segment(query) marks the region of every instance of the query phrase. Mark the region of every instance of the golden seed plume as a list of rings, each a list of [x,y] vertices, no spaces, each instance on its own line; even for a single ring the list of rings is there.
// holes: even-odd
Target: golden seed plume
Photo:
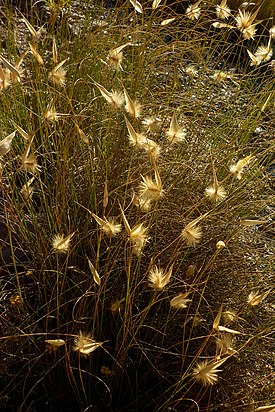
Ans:
[[[138,256],[142,255],[141,254],[142,250],[149,239],[147,234],[148,230],[148,228],[144,227],[143,224],[136,225],[132,230],[125,215],[121,206],[120,207],[122,216],[125,228],[131,244],[132,246],[133,252]]]
[[[199,5],[201,2],[201,0],[199,0],[199,1],[195,3],[190,5],[186,10],[186,16],[191,20],[198,20],[200,16],[201,11],[201,7],[200,9]]]
[[[152,139],[146,138],[145,138],[141,145],[141,147],[145,152],[152,160],[152,161],[156,160],[159,156],[161,149],[159,145],[154,141]]]
[[[256,24],[252,24],[256,17],[258,13],[259,9],[254,13],[252,14],[246,11],[243,11],[239,9],[238,11],[239,15],[235,18],[237,28],[239,29],[245,39],[254,39],[257,30],[256,27],[260,22],[259,20]]]
[[[164,192],[163,189],[162,184],[158,170],[156,168],[155,173],[155,181],[153,181],[150,177],[146,176],[146,177],[141,176],[142,178],[142,182],[140,183],[139,196],[146,201],[146,200],[153,201],[159,200],[159,198],[163,196]]]
[[[133,117],[137,119],[138,118],[140,117],[141,111],[141,104],[137,101],[133,101],[126,90],[125,88],[124,90],[125,104],[125,108],[128,113]]]
[[[161,119],[156,117],[147,117],[142,120],[143,127],[144,126],[147,130],[147,131],[152,133],[156,133],[159,131],[161,122]]]
[[[74,236],[75,232],[71,233],[73,234],[70,234],[66,237],[65,238],[63,234],[58,234],[53,237],[52,244],[53,250],[57,253],[67,253],[70,247],[70,243],[73,236]]]
[[[249,295],[247,301],[249,306],[255,306],[262,302],[268,295],[270,293],[271,289],[268,290],[268,291],[261,293],[259,291],[255,292],[252,291]]]
[[[218,379],[217,373],[222,371],[218,369],[228,358],[227,356],[226,358],[212,361],[208,361],[206,360],[199,363],[197,365],[194,369],[193,373],[192,374],[194,379],[198,382],[202,383],[203,385],[204,386],[211,385],[215,384]]]
[[[148,276],[149,286],[156,290],[160,291],[161,290],[168,284],[172,275],[173,268],[173,264],[168,270],[164,272],[164,270],[155,266],[151,269]]]
[[[216,6],[216,14],[218,18],[223,19],[228,19],[230,17],[231,11],[227,4],[227,0],[222,0],[220,4]]]
[[[64,86],[66,82],[66,78],[67,70],[63,68],[63,66],[67,60],[68,59],[65,59],[55,66],[51,71],[48,76],[49,79],[54,85],[59,86]]]
[[[221,187],[220,185],[219,185],[215,169],[213,164],[213,178],[214,182],[213,185],[205,189],[205,194],[211,201],[216,203],[222,201],[226,196],[226,192],[222,185]]]
[[[115,67],[116,70],[122,70],[122,66],[121,65],[123,58],[123,50],[128,46],[132,45],[132,43],[128,42],[109,51],[109,63],[110,65]]]
[[[166,133],[166,135],[171,144],[172,144],[184,141],[186,134],[185,130],[180,126],[179,126],[175,113],[174,113],[171,120],[169,129]]]
[[[110,236],[114,236],[118,234],[121,230],[122,229],[122,225],[120,224],[114,223],[116,222],[112,219],[107,220],[106,218],[103,219],[93,213],[92,214],[93,217],[99,225],[101,229],[106,235]]]
[[[259,63],[264,62],[266,62],[270,60],[273,54],[273,49],[271,43],[271,36],[268,43],[266,46],[264,45],[263,44],[258,47],[255,53],[255,57]]]
[[[197,226],[199,222],[205,218],[209,213],[208,212],[204,214],[195,219],[185,226],[185,227],[182,231],[181,236],[188,246],[190,246],[195,247],[196,245],[200,240],[202,236],[202,232],[200,226]]]
[[[145,136],[136,132],[132,125],[124,115],[125,120],[129,135],[129,140],[131,145],[142,148],[146,138]]]
[[[218,337],[216,337],[216,346],[217,356],[226,355],[231,355],[237,352],[234,350],[233,346],[234,340],[234,336],[231,335],[233,334],[223,333]]]
[[[32,186],[31,186],[35,178],[36,177],[33,177],[27,181],[22,187],[21,192],[25,200],[30,200],[32,198],[33,192],[34,190]]]
[[[44,117],[46,121],[51,122],[56,122],[58,121],[60,117],[59,113],[57,113],[53,102],[50,102],[47,106],[46,110],[44,114]]]
[[[142,196],[137,196],[134,192],[133,196],[133,200],[132,200],[134,205],[140,209],[140,210],[144,212],[148,212],[151,208],[152,204],[152,200],[147,198],[143,198]]]
[[[83,355],[88,355],[93,352],[98,348],[103,345],[104,342],[97,342],[93,339],[91,338],[89,334],[85,335],[80,331],[78,336],[76,338],[75,337],[73,350],[78,352]]]
[[[95,86],[97,87],[101,94],[107,102],[111,105],[113,109],[117,109],[121,107],[124,103],[124,96],[120,93],[115,91],[111,92],[110,92],[104,87],[98,83],[94,81]]]
[[[191,299],[186,298],[189,296],[190,292],[186,292],[188,293],[180,294],[176,296],[170,301],[170,305],[175,308],[179,309],[183,309],[188,307],[188,303],[191,302]]]

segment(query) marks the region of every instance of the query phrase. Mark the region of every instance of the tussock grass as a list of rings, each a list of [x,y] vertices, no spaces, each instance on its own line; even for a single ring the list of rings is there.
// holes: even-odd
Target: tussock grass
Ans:
[[[29,15],[27,21],[16,11],[6,10],[5,35],[6,46],[1,50],[1,101],[0,128],[4,141],[0,142],[1,164],[2,314],[1,318],[4,389],[1,396],[4,410],[67,410],[122,411],[153,410],[250,411],[273,403],[271,354],[274,342],[273,265],[274,243],[273,236],[274,196],[273,171],[274,135],[274,65],[258,56],[257,64],[252,66],[247,49],[255,51],[268,36],[255,35],[255,39],[245,39],[232,14],[226,22],[236,28],[214,28],[215,8],[203,6],[198,16],[176,15],[171,8],[161,4],[154,10],[147,5],[140,14],[140,5],[135,2],[114,9],[84,5],[80,19],[75,2],[65,2],[61,8],[47,1],[45,24]],[[20,29],[19,39],[13,32]]]

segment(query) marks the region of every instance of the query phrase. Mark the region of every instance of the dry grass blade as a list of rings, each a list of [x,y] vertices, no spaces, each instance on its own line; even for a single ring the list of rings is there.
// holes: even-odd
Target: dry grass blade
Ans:
[[[152,8],[153,10],[159,7],[160,4],[162,0],[154,0],[152,4]]]
[[[0,142],[0,156],[4,156],[6,154],[10,151],[12,142],[14,137],[15,137],[16,132],[15,131],[9,135],[1,141]]]
[[[88,261],[89,267],[91,271],[93,278],[96,284],[100,286],[101,284],[101,279],[99,275],[97,270],[96,270],[94,266],[88,257],[86,255],[86,257]]]
[[[33,45],[29,44],[29,46],[31,53],[35,58],[40,65],[43,66],[44,64],[43,58],[42,57],[37,50]]]
[[[254,412],[275,412],[275,404],[271,405],[269,405],[256,408]]]
[[[160,24],[161,26],[165,26],[171,23],[176,20],[175,16],[174,18],[171,18],[163,20]]]
[[[143,8],[141,4],[138,0],[129,0],[132,5],[137,12],[141,14],[143,13]]]
[[[14,74],[14,75],[20,79],[21,77],[20,73],[16,67],[15,67],[6,59],[0,54],[0,59],[9,71]]]

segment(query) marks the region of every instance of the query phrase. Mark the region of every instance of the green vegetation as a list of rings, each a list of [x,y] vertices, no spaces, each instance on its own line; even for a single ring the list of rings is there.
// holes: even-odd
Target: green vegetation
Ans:
[[[1,348],[3,389],[0,402],[2,411],[178,411],[274,411],[274,371],[272,363],[275,324],[272,297],[274,282],[274,134],[274,63],[271,59],[274,42],[274,27],[264,36],[255,16],[243,11],[232,14],[223,1],[219,10],[210,4],[192,4],[182,16],[160,2],[142,8],[135,0],[113,9],[70,1],[56,2],[50,0],[43,5],[45,22],[39,20],[34,7],[27,18],[7,7],[3,12],[4,41],[0,55],[1,205],[0,225],[2,262],[1,277]]]

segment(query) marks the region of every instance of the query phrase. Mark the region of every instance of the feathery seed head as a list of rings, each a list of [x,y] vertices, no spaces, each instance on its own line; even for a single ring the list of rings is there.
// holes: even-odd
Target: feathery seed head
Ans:
[[[252,24],[256,17],[258,12],[258,9],[255,13],[251,14],[251,13],[238,9],[239,14],[236,18],[235,16],[236,24],[237,28],[239,29],[245,39],[254,39],[257,30],[256,27],[260,22],[258,22],[254,24]]]
[[[145,143],[146,138],[144,135],[137,133],[134,129],[132,125],[125,116],[124,116],[129,135],[129,141],[132,146],[142,148],[143,146],[144,141]]]
[[[70,247],[70,242],[75,233],[74,231],[73,233],[69,235],[66,237],[65,238],[63,234],[58,234],[53,237],[52,244],[53,250],[57,253],[67,253]]]
[[[122,51],[118,52],[116,51],[118,50],[114,49],[109,51],[109,64],[114,67],[117,71],[122,70],[122,65],[121,65],[123,58],[123,53]]]
[[[216,369],[223,363],[228,359],[226,357],[225,359],[210,361],[205,360],[197,364],[197,365],[194,369],[193,373],[193,377],[197,382],[201,382],[204,386],[211,385],[215,384],[218,379],[217,373],[222,371],[220,369]]]
[[[140,176],[142,177],[142,181],[140,184],[140,188],[139,193],[141,198],[145,200],[147,199],[152,201],[157,200],[161,197],[162,197],[164,193],[163,190],[161,180],[156,178],[156,181],[153,181],[150,177],[146,176],[147,177]]]
[[[106,235],[110,236],[114,236],[118,234],[121,230],[123,225],[115,223],[114,219],[110,218],[109,220],[105,218],[103,219],[93,213],[91,214],[99,225],[101,229]]]
[[[218,18],[223,19],[228,19],[230,17],[231,11],[229,7],[227,5],[227,0],[222,0],[220,4],[216,6],[216,14]]]
[[[94,82],[95,86],[97,87],[101,94],[107,102],[111,105],[113,109],[117,109],[121,107],[124,103],[124,97],[122,94],[122,93],[114,91],[111,92],[107,91],[105,87],[96,82]]]
[[[147,242],[148,242],[149,238],[147,234],[148,232],[148,228],[143,226],[143,224],[141,224],[134,227],[134,228],[130,230],[129,238],[132,245],[133,251],[137,256],[141,255],[142,250]]]
[[[89,334],[85,335],[80,331],[78,336],[75,338],[73,350],[78,352],[83,355],[88,355],[94,351],[98,348],[103,345],[104,342],[97,342],[93,339],[91,338]]]
[[[223,313],[223,317],[224,321],[226,324],[231,323],[236,320],[237,316],[235,312],[227,310]]]
[[[198,20],[200,16],[201,11],[201,7],[200,9],[199,5],[201,1],[202,0],[199,0],[199,1],[195,3],[190,5],[186,10],[186,16],[191,20]]]
[[[54,105],[52,101],[51,103],[49,103],[45,112],[44,115],[45,120],[50,122],[54,122],[58,121],[60,117],[59,113],[57,113]]]
[[[186,292],[188,293],[180,294],[175,297],[170,301],[170,305],[175,308],[180,309],[187,308],[189,302],[191,302],[191,299],[187,299],[188,295],[189,297],[190,292]]]
[[[200,240],[202,236],[201,226],[193,226],[189,224],[187,224],[183,230],[181,234],[181,236],[184,240],[188,246],[190,246],[195,247],[196,245]]]
[[[144,199],[142,196],[137,196],[135,193],[133,196],[133,204],[140,209],[145,212],[148,212],[151,208],[152,204],[152,200],[145,197]]]
[[[21,192],[26,201],[32,199],[32,197],[34,190],[32,186],[31,186],[35,178],[36,177],[33,177],[27,181],[22,187]]]
[[[138,118],[140,117],[141,111],[141,104],[137,101],[133,101],[126,90],[124,89],[125,104],[125,108],[128,113],[133,117],[137,119]]]
[[[149,284],[150,286],[156,290],[162,290],[169,282],[172,274],[173,268],[173,264],[166,273],[162,269],[155,266],[151,269],[148,276]]]
[[[231,334],[227,333],[223,333],[218,337],[216,339],[216,343],[217,355],[219,356],[227,354],[230,355],[234,354],[236,352],[233,348],[234,336]]]
[[[39,170],[35,154],[33,153],[29,155],[27,155],[26,153],[22,155],[22,167],[25,171],[29,172],[34,173]]]
[[[220,70],[214,72],[216,73],[213,74],[213,78],[215,82],[220,83],[221,83],[226,80],[229,76],[229,74],[223,71],[218,71]]]
[[[154,141],[151,139],[145,137],[145,138],[141,144],[141,147],[152,160],[157,159],[160,153],[161,149],[159,145]]]
[[[258,47],[255,53],[255,57],[256,59],[259,63],[264,62],[266,62],[270,60],[273,54],[273,50],[270,41],[267,46],[263,45],[263,44]]]
[[[149,132],[153,133],[157,133],[159,130],[161,122],[161,119],[156,117],[147,117],[142,120],[142,123],[147,130]]]
[[[132,229],[131,228],[121,206],[120,207],[121,211],[126,231],[129,237],[133,250],[133,252],[138,256],[142,255],[141,254],[142,250],[149,239],[147,235],[148,229],[149,228],[144,227],[142,223],[136,226]]]
[[[110,50],[109,53],[109,64],[114,67],[117,71],[122,70],[122,66],[121,65],[123,58],[123,49],[127,47],[128,46],[133,45],[129,42]]]
[[[63,66],[65,63],[67,59],[65,59],[53,68],[51,72],[49,73],[48,77],[49,79],[54,85],[59,86],[64,86],[66,82],[66,78],[67,70],[64,69]]]
[[[213,186],[211,186],[205,189],[205,195],[212,201],[217,203],[218,202],[222,201],[226,196],[226,192],[223,186],[219,186],[217,182],[214,182]]]
[[[174,113],[170,123],[170,125],[169,129],[166,133],[168,139],[171,143],[172,144],[180,142],[184,140],[186,135],[186,134],[185,130],[181,127],[179,125],[176,117]]]
[[[249,306],[255,306],[262,302],[268,295],[270,293],[271,289],[267,291],[262,293],[259,293],[259,291],[255,292],[252,291],[249,295],[247,301]]]
[[[185,69],[185,73],[189,76],[196,76],[198,75],[198,71],[196,67],[197,66],[190,64],[192,65],[188,65]]]

